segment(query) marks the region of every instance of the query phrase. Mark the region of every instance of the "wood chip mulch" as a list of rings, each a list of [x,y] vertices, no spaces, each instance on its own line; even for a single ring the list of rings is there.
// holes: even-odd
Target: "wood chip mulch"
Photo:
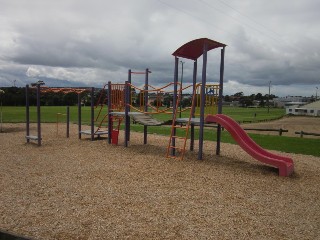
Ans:
[[[80,141],[77,137],[77,126],[72,124],[70,139],[64,138],[64,129],[61,124],[58,135],[55,124],[42,124],[43,144],[40,148],[34,144],[26,144],[24,124],[3,124],[4,133],[0,133],[0,230],[33,239],[320,239],[320,157],[282,153],[294,159],[295,171],[291,177],[279,177],[277,169],[262,164],[248,155],[236,145],[222,144],[221,156],[215,156],[215,142],[205,142],[204,151],[204,161],[197,160],[197,149],[193,152],[187,152],[184,161],[165,158],[168,137],[156,135],[148,135],[148,145],[143,145],[143,133],[132,133],[129,148],[123,147],[123,132],[119,133],[119,146],[109,145],[106,139],[91,141],[85,136]],[[35,125],[31,130],[35,133]]]

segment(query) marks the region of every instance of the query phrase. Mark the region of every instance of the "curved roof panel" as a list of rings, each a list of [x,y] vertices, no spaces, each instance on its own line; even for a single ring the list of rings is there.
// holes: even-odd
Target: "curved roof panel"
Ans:
[[[208,48],[207,47],[207,51],[209,51],[216,48],[228,46],[224,44],[207,38],[199,38],[201,39],[196,39],[189,42],[183,45],[176,50],[172,55],[178,57],[186,58],[188,59],[195,60],[200,57],[203,53],[204,45],[207,44]]]

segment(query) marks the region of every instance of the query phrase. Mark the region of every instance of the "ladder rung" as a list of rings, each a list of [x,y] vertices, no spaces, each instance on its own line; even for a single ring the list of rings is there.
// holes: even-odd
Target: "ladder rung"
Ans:
[[[171,147],[173,146],[169,147],[169,148],[174,149],[180,154],[184,154],[185,153],[185,149],[184,149],[180,147]]]
[[[187,129],[187,128],[188,127],[184,126],[175,125],[174,128]]]
[[[173,134],[172,138],[181,139],[185,139],[183,140],[187,139],[185,137],[175,136]]]
[[[169,146],[169,148],[181,150],[183,150],[183,148],[174,146]]]

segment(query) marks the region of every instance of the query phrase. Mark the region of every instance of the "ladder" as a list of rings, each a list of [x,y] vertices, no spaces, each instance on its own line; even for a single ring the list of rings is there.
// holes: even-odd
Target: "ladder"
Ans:
[[[105,114],[99,124],[95,132],[96,133],[100,131],[108,131],[103,129],[103,124],[107,124],[108,122],[108,114]],[[97,122],[98,118],[98,116],[96,119]]]
[[[194,111],[195,101],[196,92],[194,91],[192,99],[192,106],[191,106],[189,118],[184,127],[181,123],[181,125],[177,125],[176,122],[178,110],[179,105],[181,101],[182,91],[181,86],[180,84],[180,88],[176,103],[176,105],[172,122],[171,131],[169,142],[167,149],[166,157],[169,158],[177,158],[181,160],[183,160],[185,152],[186,144],[188,137],[189,131],[191,124],[190,124],[192,116]],[[182,132],[182,136],[178,136],[177,130],[179,131],[180,128]]]

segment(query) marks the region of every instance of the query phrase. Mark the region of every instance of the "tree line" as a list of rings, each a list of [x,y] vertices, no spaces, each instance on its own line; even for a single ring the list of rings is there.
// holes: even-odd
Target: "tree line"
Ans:
[[[70,93],[66,94],[49,92],[51,93],[42,93],[40,101],[42,106],[72,106],[78,104],[78,93]],[[250,106],[254,105],[254,101],[258,101],[260,106],[265,106],[268,100],[271,100],[277,96],[271,94],[270,96],[259,93],[246,96],[242,92],[238,92],[232,95],[225,95],[223,99],[226,102],[238,102],[240,106]],[[25,87],[6,87],[1,89],[5,92],[2,94],[0,94],[1,101],[3,106],[25,106],[26,100],[26,91]],[[152,104],[156,106],[163,105],[169,107],[173,100],[173,96],[170,94],[165,94],[160,104],[156,98]],[[101,89],[99,90],[97,89],[94,94],[95,104],[99,99],[106,99],[106,90]],[[90,92],[86,92],[81,94],[81,103],[85,105],[90,105],[91,103]],[[29,91],[29,105],[36,105],[36,93],[35,89]],[[191,96],[189,97],[183,97],[181,101],[182,107],[186,107],[191,106]],[[141,93],[135,93],[134,102],[137,106],[143,101]],[[105,101],[104,104],[108,104]]]

